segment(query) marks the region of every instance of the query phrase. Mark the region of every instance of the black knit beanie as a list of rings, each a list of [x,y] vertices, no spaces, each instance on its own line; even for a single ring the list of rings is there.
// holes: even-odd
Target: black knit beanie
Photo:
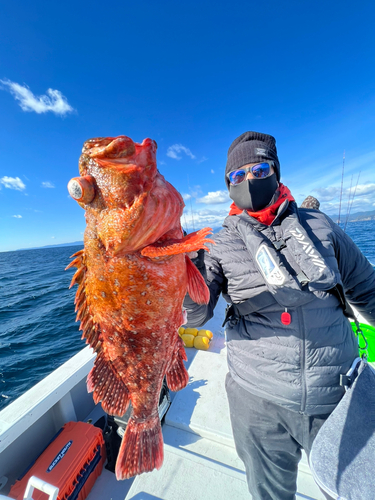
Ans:
[[[276,141],[273,136],[256,132],[245,132],[233,141],[228,151],[228,156],[225,173],[226,174],[234,170],[238,169],[247,164],[270,160],[274,162],[274,167],[278,182],[280,179],[280,166],[277,154]],[[225,174],[225,181],[229,191],[229,180]]]

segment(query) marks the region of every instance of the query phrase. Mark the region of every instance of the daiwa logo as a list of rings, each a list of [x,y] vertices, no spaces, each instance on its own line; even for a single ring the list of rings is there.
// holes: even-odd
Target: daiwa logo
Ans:
[[[267,154],[267,150],[263,148],[256,148],[256,154],[260,156],[266,156]]]
[[[65,455],[71,446],[72,445],[72,441],[69,441],[60,451],[56,456],[47,469],[47,473],[51,472],[62,459]]]
[[[310,257],[312,262],[318,267],[322,269],[326,268],[325,262],[319,256],[315,251],[310,243],[306,242],[306,238],[298,228],[294,228],[296,229],[290,231],[291,233],[301,245],[306,254]]]

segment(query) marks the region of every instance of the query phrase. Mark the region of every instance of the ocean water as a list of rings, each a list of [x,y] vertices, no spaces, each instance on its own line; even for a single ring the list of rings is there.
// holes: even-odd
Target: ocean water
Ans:
[[[70,261],[69,257],[82,247],[73,246],[0,253],[0,410],[6,406],[70,358],[85,346],[84,341],[80,340],[81,335],[75,322],[74,301],[76,286],[69,290],[70,280],[76,268],[63,271]],[[359,247],[371,263],[375,267],[375,221],[348,223],[346,231]]]
[[[85,343],[80,340],[79,324],[75,323],[74,298],[76,286],[69,290],[70,280],[76,269],[64,270],[70,261],[70,256],[82,247],[61,247],[0,253],[0,410],[26,391],[84,347]]]

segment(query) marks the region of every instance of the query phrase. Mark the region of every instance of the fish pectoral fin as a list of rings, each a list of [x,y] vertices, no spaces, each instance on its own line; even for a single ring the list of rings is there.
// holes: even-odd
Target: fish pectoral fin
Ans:
[[[188,278],[187,283],[187,290],[192,300],[198,304],[208,304],[210,297],[209,289],[208,288],[203,277],[199,271],[188,256],[185,256],[187,275]]]
[[[196,232],[191,233],[179,240],[173,239],[147,246],[141,250],[141,255],[152,258],[174,255],[196,251],[203,248],[208,251],[207,243],[214,243],[213,240],[205,238],[210,234],[212,234],[212,228],[204,228]]]
[[[130,401],[130,397],[128,389],[116,371],[111,361],[107,359],[103,352],[98,354],[95,360],[94,366],[90,372],[87,379],[87,386],[88,392],[93,392],[93,398],[96,405],[100,400],[103,410],[110,415],[123,416],[127,409]]]
[[[171,362],[170,366],[166,374],[166,379],[169,389],[175,392],[180,390],[187,386],[189,380],[189,376],[187,371],[184,365],[183,361],[187,359],[186,353],[184,348],[183,341],[179,338],[176,346],[176,350]]]

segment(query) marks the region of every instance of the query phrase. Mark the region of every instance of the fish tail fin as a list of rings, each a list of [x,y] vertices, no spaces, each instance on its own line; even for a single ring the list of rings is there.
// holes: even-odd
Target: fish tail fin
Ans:
[[[191,260],[188,256],[185,256],[187,275],[187,290],[192,300],[198,304],[208,304],[210,297],[209,289],[208,288],[203,277]]]
[[[93,398],[96,405],[100,401],[104,411],[110,415],[123,416],[127,409],[130,401],[130,397],[128,389],[112,366],[110,361],[106,359],[104,355],[101,352],[96,359],[94,365],[87,378],[87,386],[88,392],[93,392]]]
[[[119,452],[115,470],[117,480],[123,480],[145,472],[151,472],[154,468],[160,469],[163,462],[163,439],[160,422],[158,414],[157,415],[145,421],[138,422],[132,417],[129,419]]]
[[[171,390],[175,392],[185,388],[189,381],[189,376],[187,371],[184,365],[183,360],[187,361],[187,358],[183,343],[179,337],[179,342],[177,346],[177,351],[172,361],[171,365],[166,374],[167,385]]]

